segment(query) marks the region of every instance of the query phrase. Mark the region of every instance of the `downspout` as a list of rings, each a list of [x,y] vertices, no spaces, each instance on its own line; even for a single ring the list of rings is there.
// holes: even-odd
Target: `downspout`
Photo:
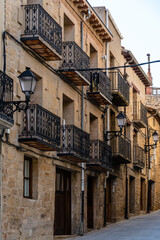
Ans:
[[[5,5],[4,0],[0,0],[0,29],[1,27],[0,36],[1,39],[0,44],[0,62],[1,60],[0,70],[2,70],[4,68],[5,71],[5,57],[4,59],[4,63],[2,60],[4,54],[5,56],[5,52],[2,52],[5,50],[4,43],[2,39],[2,33],[4,32],[5,28]],[[3,176],[2,178],[3,168],[3,160],[2,151],[3,145],[1,139],[0,140],[0,240],[2,240],[2,207],[3,209],[2,201],[3,197],[2,184]],[[4,134],[4,130],[1,129],[1,138]]]
[[[149,192],[150,188],[149,190],[149,185],[150,175],[149,177],[150,169],[150,151],[148,151],[148,166],[147,181],[148,181],[147,184],[148,187],[147,192],[147,213],[150,213],[149,200]],[[148,147],[150,144],[150,138],[149,134],[150,134],[148,123],[148,118],[147,121],[147,137]]]
[[[109,177],[109,171],[107,171],[107,174],[105,178],[104,191],[104,228],[106,225],[107,218],[106,213],[106,202],[107,194],[106,192],[107,180]],[[110,111],[109,106],[107,103],[105,110],[106,110],[105,114],[106,112],[106,131],[109,131],[110,129]],[[108,55],[109,57],[108,50],[108,42],[106,42],[105,61],[105,66],[107,70],[108,67]],[[106,11],[106,26],[108,29],[108,8]],[[108,77],[108,72],[106,69],[106,74]],[[109,144],[109,141],[107,141],[107,144]]]
[[[107,171],[107,174],[104,180],[104,223],[103,225],[105,228],[106,224],[106,219],[107,221],[106,217],[107,219],[106,212],[106,190],[107,184],[107,180],[109,177],[109,171]]]
[[[81,174],[81,219],[80,230],[80,234],[81,236],[84,235],[84,188],[85,180],[84,173],[85,163],[81,163],[81,169],[82,167]],[[88,20],[90,18],[91,14],[90,9],[89,8],[88,13],[87,17],[86,15],[83,16],[84,20],[81,21],[81,48],[83,51],[83,27],[84,21]],[[84,130],[84,86],[82,86],[82,102],[81,119],[81,129]]]
[[[127,163],[125,162],[126,176],[126,188],[125,203],[125,218],[128,219],[129,218],[128,215],[128,172]],[[126,137],[126,126],[124,129],[124,134]],[[126,116],[126,107],[124,107],[124,113]]]

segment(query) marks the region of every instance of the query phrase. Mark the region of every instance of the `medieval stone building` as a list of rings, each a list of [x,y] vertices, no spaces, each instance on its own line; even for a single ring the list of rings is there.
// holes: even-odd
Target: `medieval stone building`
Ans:
[[[2,239],[10,240],[43,239],[47,240],[56,239],[57,236],[85,234],[89,229],[99,229],[105,226],[107,222],[113,222],[159,208],[159,157],[159,143],[155,146],[151,137],[154,130],[159,131],[160,116],[153,106],[146,106],[145,90],[153,83],[140,66],[132,66],[138,63],[133,53],[121,46],[122,36],[109,11],[103,7],[94,8],[85,0],[0,0],[1,7],[0,22],[0,92],[1,96],[0,113],[1,140],[0,145],[0,187],[1,191],[0,226]],[[28,70],[36,82],[35,91],[28,91],[25,96],[20,87],[18,76],[24,76]],[[119,128],[116,117],[120,113],[126,117],[125,127]],[[117,66],[130,66],[126,68],[117,68]]]

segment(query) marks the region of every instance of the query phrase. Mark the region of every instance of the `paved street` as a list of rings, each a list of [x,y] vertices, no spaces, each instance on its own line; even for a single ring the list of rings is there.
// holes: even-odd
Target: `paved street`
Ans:
[[[92,232],[82,237],[76,237],[71,239],[74,240],[103,240],[159,240],[160,238],[160,211],[156,211],[156,212],[145,215],[137,216],[139,217],[134,217],[128,220],[126,220],[110,225],[105,228],[101,230]]]

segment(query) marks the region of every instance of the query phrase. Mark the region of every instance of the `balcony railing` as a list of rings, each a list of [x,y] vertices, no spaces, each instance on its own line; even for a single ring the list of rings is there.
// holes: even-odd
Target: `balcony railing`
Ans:
[[[110,71],[109,76],[111,80],[111,89],[113,97],[113,100],[112,100],[116,106],[127,106],[129,103],[129,86],[125,79],[122,76],[119,71],[115,71],[117,72],[111,72]]]
[[[25,14],[25,26],[24,33],[21,37],[21,40],[27,44],[31,48],[43,58],[48,61],[51,60],[57,60],[61,59],[62,49],[62,29],[58,23],[38,4],[34,4],[32,5],[28,5],[24,6]]]
[[[60,69],[60,70],[62,73],[64,75],[77,85],[89,85],[90,75],[88,71],[73,71],[76,69],[88,69],[90,66],[90,61],[88,55],[73,41],[62,42],[62,63]]]
[[[112,152],[112,158],[117,160],[118,163],[130,163],[131,161],[131,143],[129,139],[123,135],[122,136],[113,138],[110,142],[111,142]]]
[[[3,102],[1,102],[1,100],[6,101],[13,101],[13,79],[12,79],[1,71],[0,70],[0,128],[10,128],[12,127],[14,123],[13,116],[13,104],[7,105],[6,104],[5,108]],[[1,104],[3,105],[2,107]]]
[[[140,128],[145,128],[147,125],[147,110],[143,104],[141,103],[143,102],[134,102],[133,105],[133,122],[137,124]]]
[[[95,72],[97,71],[92,71],[90,75],[90,83],[91,81],[90,90],[88,93],[88,94],[93,100],[97,101],[100,105],[109,104],[110,104],[112,100],[111,89],[111,81],[107,76],[106,74],[101,71]]]
[[[106,143],[102,141],[98,140],[91,140],[90,143],[90,162],[91,163],[87,164],[87,167],[97,171],[101,171],[108,170],[112,168],[112,151],[111,146],[110,146]]]
[[[134,167],[141,168],[141,169],[144,168],[145,164],[145,154],[144,149],[141,148],[141,147],[134,145],[133,148],[133,161]]]
[[[52,151],[57,150],[57,146],[60,146],[60,130],[61,132],[60,118],[42,107],[36,104],[33,104],[29,106],[29,108],[25,114],[24,112],[23,122],[22,126],[20,130],[19,138],[19,142],[21,142],[28,145],[44,151]]]
[[[90,143],[90,135],[84,131],[73,125],[63,125],[62,128],[62,137],[61,148],[58,154],[58,156],[61,156],[70,161],[81,162],[85,162],[89,161]]]

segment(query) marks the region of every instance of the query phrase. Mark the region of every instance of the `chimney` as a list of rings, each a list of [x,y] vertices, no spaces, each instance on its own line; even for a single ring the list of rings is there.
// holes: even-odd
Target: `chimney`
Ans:
[[[147,74],[150,81],[152,82],[152,77],[150,69],[150,54],[149,53],[147,54],[148,60],[148,73]]]
[[[148,60],[148,73],[147,74],[150,81],[152,82],[152,77],[150,69],[150,54],[149,53],[147,54]],[[146,87],[146,94],[148,95],[152,95],[152,87]]]

